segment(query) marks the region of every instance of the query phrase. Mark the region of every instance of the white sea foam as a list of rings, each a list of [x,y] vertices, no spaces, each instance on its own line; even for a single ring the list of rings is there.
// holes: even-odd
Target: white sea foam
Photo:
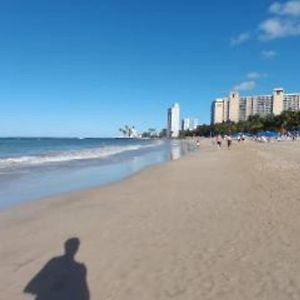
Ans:
[[[22,167],[40,165],[44,164],[59,163],[78,160],[101,159],[109,157],[114,155],[132,151],[138,150],[142,148],[148,148],[153,147],[158,145],[156,143],[151,145],[139,145],[117,146],[112,146],[97,148],[87,149],[75,151],[60,152],[51,154],[35,156],[26,156],[12,157],[4,158],[0,159],[0,169],[12,167]]]

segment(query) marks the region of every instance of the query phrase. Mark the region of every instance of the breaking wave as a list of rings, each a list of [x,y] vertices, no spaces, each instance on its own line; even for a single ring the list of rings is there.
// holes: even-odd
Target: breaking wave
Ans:
[[[158,146],[156,145],[138,145],[116,146],[111,146],[96,148],[78,150],[53,153],[51,154],[29,156],[9,157],[0,159],[0,168],[19,167],[33,166],[46,164],[59,163],[74,161],[96,159],[102,159],[107,158],[111,156],[123,153],[151,147]]]

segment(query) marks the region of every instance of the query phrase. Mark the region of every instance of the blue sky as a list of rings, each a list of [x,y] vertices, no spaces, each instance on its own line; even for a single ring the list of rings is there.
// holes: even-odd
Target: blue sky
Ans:
[[[281,86],[290,92],[300,92],[300,0],[278,2],[258,0],[248,1],[238,0],[171,0],[160,1],[122,0],[67,0],[3,0],[0,4],[0,104],[0,136],[109,136],[118,134],[118,128],[125,124],[135,125],[139,130],[151,127],[160,129],[166,126],[166,108],[177,101],[182,105],[182,116],[196,116],[202,122],[209,122],[211,101],[216,97],[227,95],[234,86],[244,94],[270,93],[274,87]]]

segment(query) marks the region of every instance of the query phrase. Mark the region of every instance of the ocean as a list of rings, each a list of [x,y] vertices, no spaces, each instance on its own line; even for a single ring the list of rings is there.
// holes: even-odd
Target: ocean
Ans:
[[[116,138],[0,138],[0,209],[8,207],[22,202],[82,189],[105,185],[127,177],[149,166],[177,159],[189,152],[194,150],[195,146],[191,143],[178,140],[114,139]]]

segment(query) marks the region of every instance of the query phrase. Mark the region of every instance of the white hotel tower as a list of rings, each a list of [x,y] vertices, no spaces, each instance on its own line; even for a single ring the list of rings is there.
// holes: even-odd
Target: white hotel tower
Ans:
[[[167,137],[170,138],[175,138],[179,137],[180,127],[180,107],[178,103],[175,103],[172,107],[168,109],[168,116]]]
[[[276,116],[287,110],[296,111],[300,111],[300,93],[286,94],[283,88],[275,88],[273,94],[265,95],[241,96],[236,90],[230,93],[229,97],[219,98],[214,101],[212,105],[212,111],[211,120],[212,124],[221,123],[228,121],[238,122],[239,121],[247,120],[249,116],[258,115],[262,116],[273,113]]]

